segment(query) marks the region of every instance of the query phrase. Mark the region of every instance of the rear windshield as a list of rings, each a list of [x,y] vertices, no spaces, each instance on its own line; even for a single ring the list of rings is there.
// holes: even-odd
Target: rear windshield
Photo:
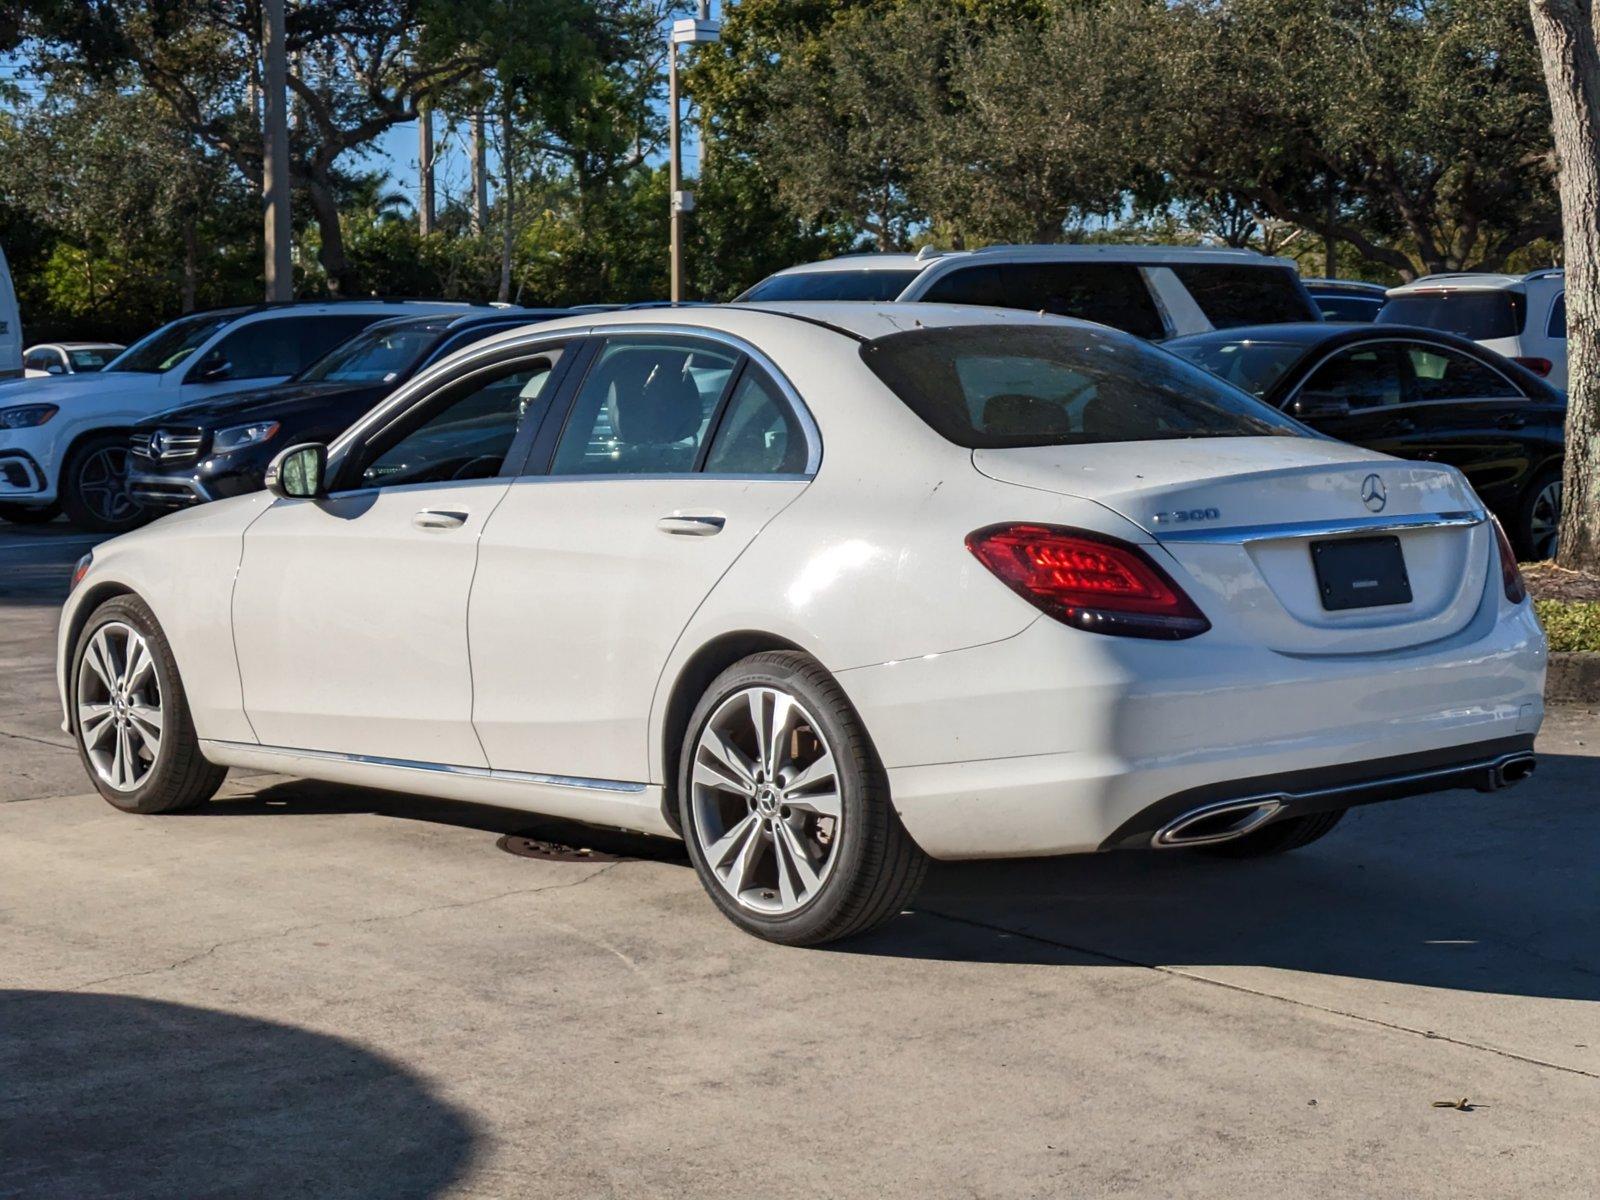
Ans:
[[[1299,283],[1294,273],[1288,267],[1201,263],[1175,264],[1172,269],[1213,327],[1223,329],[1256,324],[1319,321],[1323,315]]]
[[[890,301],[896,299],[919,274],[921,270],[839,269],[774,275],[756,285],[739,297],[739,301],[792,301],[815,300],[850,301]]]
[[[1343,295],[1320,294],[1314,296],[1315,301],[1327,320],[1335,322],[1372,322],[1383,303],[1383,299]]]
[[[1523,331],[1527,298],[1521,292],[1498,290],[1494,291],[1446,291],[1413,293],[1389,298],[1376,319],[1378,323],[1416,325],[1450,332],[1475,340],[1482,340],[1515,337]]]
[[[1244,436],[1306,436],[1306,431],[1240,391],[1181,360],[1132,337],[1109,330],[1062,326],[1019,327],[994,324],[912,330],[866,342],[860,351],[867,366],[920,418],[952,443],[978,449]]]
[[[1242,340],[1168,343],[1167,349],[1235,386],[1258,397],[1263,397],[1286,371],[1306,353],[1306,346],[1295,344]]]

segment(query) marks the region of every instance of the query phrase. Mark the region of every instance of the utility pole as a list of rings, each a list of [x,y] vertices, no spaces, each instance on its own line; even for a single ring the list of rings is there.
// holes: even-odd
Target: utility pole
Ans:
[[[669,46],[669,107],[670,129],[669,177],[671,199],[670,222],[670,300],[675,304],[682,302],[682,281],[683,229],[685,216],[694,210],[694,192],[683,188],[679,70],[679,46],[711,44],[720,41],[720,23],[709,19],[709,0],[699,0],[698,17],[675,20],[671,32]]]
[[[263,145],[262,190],[264,209],[264,258],[265,298],[269,303],[293,299],[291,244],[289,150],[286,96],[286,55],[285,0],[263,0],[262,37],[263,76]]]
[[[471,232],[480,237],[486,230],[488,207],[487,161],[485,114],[483,106],[479,105],[473,109],[470,119],[472,178]]]
[[[418,206],[420,235],[426,237],[434,232],[436,223],[435,184],[435,147],[432,103],[424,101],[419,105],[418,116],[419,140],[419,177],[420,193]]]

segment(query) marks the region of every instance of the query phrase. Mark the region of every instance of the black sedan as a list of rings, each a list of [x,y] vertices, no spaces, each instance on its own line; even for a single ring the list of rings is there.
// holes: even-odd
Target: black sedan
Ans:
[[[569,314],[569,309],[498,309],[468,315],[397,319],[375,324],[342,344],[294,378],[277,386],[232,394],[150,418],[135,427],[130,437],[129,482],[131,494],[152,514],[262,489],[265,467],[280,450],[297,442],[329,442],[405,381],[448,354],[492,334]]]
[[[1560,507],[1565,401],[1562,394],[1519,365],[1468,340],[1435,330],[1392,325],[1366,326],[1307,323],[1234,328],[1169,340],[1165,348],[1207,369],[1329,436],[1403,458],[1448,464],[1461,470],[1487,506],[1497,515],[1524,557],[1545,558],[1554,553]]]

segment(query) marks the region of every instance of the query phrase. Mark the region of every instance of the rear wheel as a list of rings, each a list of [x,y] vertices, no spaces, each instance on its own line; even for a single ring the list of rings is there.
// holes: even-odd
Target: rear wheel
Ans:
[[[886,779],[860,721],[836,682],[814,661],[799,653],[774,651],[745,658],[713,681],[691,719],[680,769],[679,798],[682,829],[701,883],[718,907],[740,928],[768,940],[793,945],[815,945],[864,932],[894,917],[915,894],[928,862],[905,830],[890,803]]]
[[[107,601],[95,611],[77,640],[70,677],[72,725],[82,760],[95,787],[108,802],[124,811],[147,814],[192,808],[209,799],[220,786],[227,771],[203,759],[171,649],[152,612],[142,600],[126,594]]]
[[[66,463],[61,479],[61,504],[72,524],[90,532],[115,533],[135,528],[149,519],[149,514],[133,498],[128,485],[128,451],[125,437],[110,434],[89,438],[74,448]]]
[[[1341,809],[1273,821],[1239,838],[1194,848],[1214,856],[1238,859],[1260,857],[1284,853],[1307,845],[1323,837],[1336,826],[1346,811]]]
[[[44,524],[54,520],[61,512],[60,506],[53,504],[42,507],[31,507],[3,502],[0,506],[0,519],[14,524],[25,525],[35,525]]]
[[[1526,494],[1518,524],[1517,548],[1520,554],[1533,561],[1553,558],[1558,550],[1558,539],[1563,493],[1563,479],[1560,467],[1552,467],[1540,472]]]

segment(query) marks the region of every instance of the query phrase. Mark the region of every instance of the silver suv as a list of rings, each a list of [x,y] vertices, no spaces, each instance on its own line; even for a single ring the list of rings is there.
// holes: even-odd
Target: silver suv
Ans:
[[[1323,320],[1291,261],[1241,250],[1131,245],[1001,246],[969,251],[853,255],[794,267],[773,274],[737,298],[752,303],[805,300],[914,301],[1025,309],[1090,320],[1153,340],[1238,326]]]

